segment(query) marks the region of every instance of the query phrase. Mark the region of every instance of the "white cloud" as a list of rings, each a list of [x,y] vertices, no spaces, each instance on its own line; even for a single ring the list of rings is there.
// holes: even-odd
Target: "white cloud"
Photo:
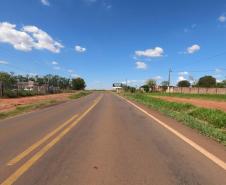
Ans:
[[[164,51],[163,49],[159,47],[155,47],[154,49],[148,49],[144,51],[135,51],[135,55],[141,57],[141,56],[146,57],[159,57],[163,56]]]
[[[183,76],[179,76],[178,79],[178,81],[182,81],[187,79]]]
[[[16,30],[16,25],[8,23],[9,22],[0,22],[0,42],[5,43],[11,44],[16,50],[25,51],[31,51],[33,48],[41,50],[41,49],[45,49],[55,53],[59,53],[61,48],[63,48],[63,45],[62,45],[58,42],[52,39],[52,37],[42,30],[34,26],[25,26],[20,30]]]
[[[33,38],[29,35],[26,33],[22,31],[16,30],[16,25],[8,23],[9,22],[0,22],[0,42],[5,43],[12,44],[15,49],[23,51],[28,51],[32,50],[32,49],[34,42]]]
[[[147,67],[146,63],[138,61],[136,63],[136,68],[139,69],[147,69]]]
[[[83,47],[79,46],[81,45],[76,45],[75,47],[75,51],[79,53],[83,53],[86,52],[87,49]]]
[[[49,0],[41,0],[41,3],[46,6],[50,6]]]
[[[0,66],[1,64],[4,65],[10,64],[6,61],[0,60]]]
[[[226,22],[226,16],[222,15],[218,17],[218,21],[224,23],[222,22]]]
[[[26,32],[31,34],[35,40],[34,47],[37,49],[46,49],[50,51],[55,53],[59,53],[61,48],[63,48],[63,45],[60,43],[52,39],[53,38],[44,31],[40,29],[35,26],[24,26],[22,30]]]
[[[62,69],[58,66],[56,66],[52,69],[57,70],[59,70]]]
[[[187,53],[192,54],[200,50],[200,46],[196,44],[195,45],[191,45],[193,46],[187,48]]]
[[[58,65],[58,62],[54,61],[52,61],[52,65]]]
[[[187,78],[189,74],[188,72],[184,71],[183,72],[179,72],[178,75],[178,81],[188,80],[187,79]],[[187,76],[187,77],[186,78],[186,76]],[[190,78],[190,77],[189,76],[189,78]]]

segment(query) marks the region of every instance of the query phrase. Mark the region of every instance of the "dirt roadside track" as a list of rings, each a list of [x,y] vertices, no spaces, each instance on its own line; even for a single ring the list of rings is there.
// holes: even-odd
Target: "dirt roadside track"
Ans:
[[[188,98],[190,99],[186,98],[172,97],[163,96],[165,97],[161,96],[153,96],[157,98],[158,98],[171,102],[185,103],[189,103],[199,107],[214,109],[218,109],[226,112],[226,102],[222,102],[211,100],[194,99]]]
[[[53,99],[62,100],[67,100],[69,96],[73,94],[74,93],[62,93],[60,94],[55,94],[39,96],[26,97],[18,98],[6,98],[0,99],[0,112],[5,111],[13,110],[14,109],[19,105],[23,105],[32,103],[36,103],[43,100],[55,100]]]

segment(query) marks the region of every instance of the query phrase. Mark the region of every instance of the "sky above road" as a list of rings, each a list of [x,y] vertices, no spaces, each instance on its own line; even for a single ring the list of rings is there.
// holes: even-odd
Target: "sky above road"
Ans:
[[[49,74],[55,74],[67,77],[75,77],[80,76],[85,79],[89,88],[111,88],[113,82],[126,82],[134,87],[142,84],[148,79],[153,78],[160,82],[168,79],[168,70],[172,68],[172,83],[176,84],[180,80],[186,79],[193,81],[204,75],[213,75],[220,81],[226,78],[226,0],[128,0],[0,0],[0,71],[14,72],[18,74],[42,75]]]

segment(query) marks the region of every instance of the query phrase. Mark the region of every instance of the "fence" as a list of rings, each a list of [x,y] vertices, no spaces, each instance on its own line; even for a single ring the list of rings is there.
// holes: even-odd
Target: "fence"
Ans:
[[[175,93],[183,93],[198,94],[226,94],[226,88],[211,88],[195,87],[171,87],[170,90],[170,92]]]

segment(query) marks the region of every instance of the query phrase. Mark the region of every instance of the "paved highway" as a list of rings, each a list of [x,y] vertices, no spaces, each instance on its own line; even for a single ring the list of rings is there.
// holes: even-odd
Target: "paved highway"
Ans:
[[[224,169],[226,154],[225,147],[202,136],[193,131],[175,123],[162,116],[162,121],[171,127],[167,128],[131,104],[111,93],[94,93],[90,95],[82,98],[9,119],[0,122],[0,185],[7,185],[13,184],[20,185],[226,185],[226,170]],[[187,141],[182,138],[185,137],[190,137],[191,141]],[[198,145],[192,144],[193,138]],[[177,132],[173,132],[170,128],[177,130]]]

